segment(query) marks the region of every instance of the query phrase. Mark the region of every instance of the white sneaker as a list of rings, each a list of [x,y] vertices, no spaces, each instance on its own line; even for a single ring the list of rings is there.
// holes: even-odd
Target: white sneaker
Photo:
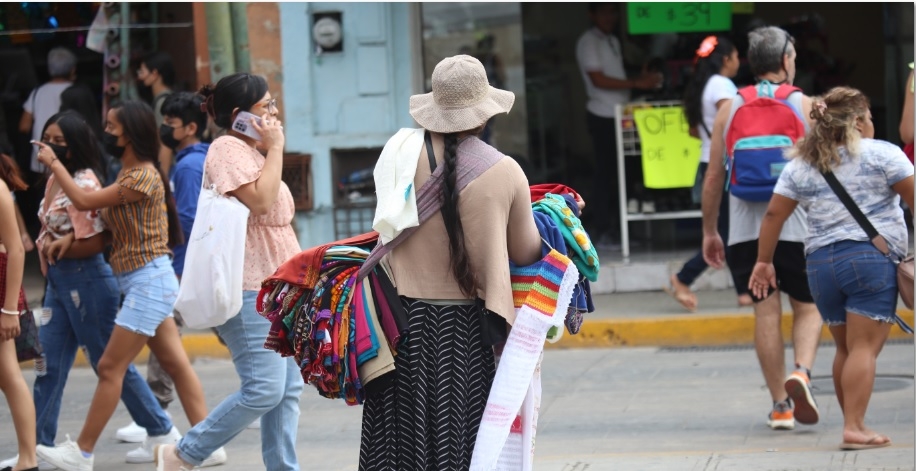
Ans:
[[[45,446],[39,444],[36,449],[36,453],[40,458],[57,467],[66,471],[93,471],[94,456],[84,457],[81,451],[76,443],[70,440],[69,434],[67,436],[67,441],[62,444],[52,447]]]
[[[147,433],[145,429],[134,422],[117,430],[115,437],[120,441],[130,443],[142,443],[147,437]],[[172,419],[170,413],[166,410],[165,415]]]
[[[157,445],[164,445],[168,444],[172,445],[177,444],[182,436],[174,425],[168,434],[160,436],[147,437],[143,442],[142,446],[128,452],[125,459],[127,463],[138,464],[154,462],[154,451]]]
[[[146,429],[136,424],[136,422],[131,422],[130,424],[117,430],[115,438],[120,441],[130,443],[142,443],[147,437]]]
[[[9,459],[0,462],[0,469],[8,467],[13,468],[18,462],[18,453],[17,455]],[[51,470],[57,469],[57,468],[44,460],[38,457],[38,467],[40,471]]]
[[[224,448],[220,446],[220,448],[211,453],[209,457],[198,466],[198,468],[217,466],[222,465],[226,463],[228,459],[227,454]]]

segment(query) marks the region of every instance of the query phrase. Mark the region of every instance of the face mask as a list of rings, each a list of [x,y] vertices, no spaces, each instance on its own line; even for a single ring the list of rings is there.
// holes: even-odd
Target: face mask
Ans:
[[[104,131],[103,142],[105,151],[117,159],[121,159],[125,151],[125,147],[117,145],[118,138],[119,137]]]
[[[55,156],[58,160],[64,161],[67,155],[68,147],[54,144],[49,142],[44,143],[54,152]]]
[[[175,128],[172,127],[167,124],[163,123],[160,127],[160,138],[162,143],[169,148],[173,150],[177,148],[180,143],[180,141],[174,137],[174,132]]]

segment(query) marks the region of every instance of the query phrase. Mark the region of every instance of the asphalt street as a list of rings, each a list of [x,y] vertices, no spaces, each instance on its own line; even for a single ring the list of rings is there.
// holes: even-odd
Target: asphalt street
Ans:
[[[816,426],[799,426],[793,431],[771,431],[764,423],[771,404],[752,347],[709,348],[606,348],[551,350],[546,352],[543,367],[543,397],[536,446],[536,471],[673,470],[831,470],[914,470],[914,349],[911,343],[897,342],[887,345],[878,360],[878,376],[866,423],[893,439],[892,447],[858,452],[839,451],[843,422],[829,375],[834,349],[828,345],[820,347],[812,381],[823,418]],[[298,439],[301,470],[357,470],[361,409],[319,397],[310,386],[302,396]],[[96,380],[89,368],[75,368],[71,374],[64,398],[58,441],[70,434],[75,440],[86,414]],[[115,442],[114,430],[130,421],[121,404],[96,448],[96,471],[155,469],[152,465],[131,465],[124,463],[124,454],[136,445]],[[194,362],[211,408],[239,385],[230,360],[197,358]],[[230,462],[213,470],[262,470],[259,430],[245,430],[226,447]],[[8,406],[0,399],[0,457],[10,457],[17,451]],[[189,427],[177,402],[170,409],[181,432]],[[26,368],[29,382],[34,374]]]

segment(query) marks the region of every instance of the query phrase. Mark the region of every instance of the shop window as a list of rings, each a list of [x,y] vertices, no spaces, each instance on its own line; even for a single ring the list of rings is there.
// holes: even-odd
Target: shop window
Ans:
[[[308,211],[313,209],[313,195],[311,165],[311,154],[285,154],[284,157],[282,173],[282,180],[287,184],[293,197],[296,211]]]
[[[519,160],[523,168],[528,167],[527,163],[532,157],[529,151],[529,130],[526,96],[526,81],[522,35],[521,8],[520,3],[426,2],[421,5],[423,57],[423,72],[426,92],[431,91],[431,78],[434,68],[442,59],[460,54],[472,55],[480,60],[487,72],[491,86],[513,92],[516,98],[510,114],[494,116],[488,123],[480,137],[505,154]]]
[[[331,169],[334,188],[334,207],[333,212],[335,239],[339,240],[372,231],[372,225],[376,203],[375,185],[373,175],[374,168],[381,152],[382,148],[358,148],[354,149],[331,149]]]

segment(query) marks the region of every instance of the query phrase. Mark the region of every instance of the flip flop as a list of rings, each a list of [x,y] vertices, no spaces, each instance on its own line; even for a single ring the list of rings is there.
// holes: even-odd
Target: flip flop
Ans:
[[[840,450],[864,450],[876,448],[886,447],[891,445],[891,441],[888,437],[881,435],[875,435],[866,442],[862,443],[842,442],[840,446]],[[884,442],[875,442],[880,439],[884,439]]]
[[[673,298],[679,303],[687,310],[690,312],[696,312],[697,309],[695,305],[697,301],[696,296],[692,293],[689,295],[679,295],[674,287],[669,285],[662,287],[664,291]],[[694,305],[692,308],[690,304],[691,298],[693,298]]]

